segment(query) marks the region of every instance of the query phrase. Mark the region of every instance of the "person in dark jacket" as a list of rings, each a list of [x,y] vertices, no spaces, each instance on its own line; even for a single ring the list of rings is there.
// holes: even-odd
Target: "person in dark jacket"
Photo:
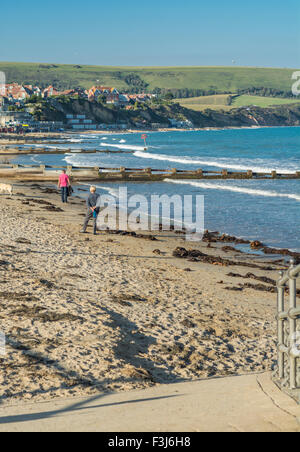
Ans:
[[[96,187],[92,186],[90,188],[90,194],[86,201],[87,207],[87,212],[83,227],[81,231],[80,232],[82,233],[86,233],[86,230],[89,222],[93,217],[94,221],[94,235],[98,234],[97,233],[97,216],[99,212],[99,208],[97,205],[100,195],[96,193]]]

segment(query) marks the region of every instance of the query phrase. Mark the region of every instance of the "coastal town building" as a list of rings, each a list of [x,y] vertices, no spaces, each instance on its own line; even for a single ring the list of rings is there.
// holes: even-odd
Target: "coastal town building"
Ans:
[[[129,104],[129,97],[119,92],[116,88],[112,87],[98,86],[93,86],[91,89],[87,90],[87,94],[89,101],[98,101],[100,97],[100,99],[104,99],[107,104],[124,105]]]
[[[35,95],[36,96],[41,96],[42,92],[40,88],[37,86],[29,85],[25,85],[23,86],[29,96],[30,97]]]
[[[29,95],[24,87],[16,83],[11,83],[13,84],[7,84],[6,87],[6,93],[5,93],[7,98],[13,100],[22,100],[30,97],[30,95]]]
[[[42,131],[47,132],[60,130],[63,126],[63,122],[57,121],[36,121],[31,114],[27,112],[13,111],[0,111],[0,127],[1,131],[26,132],[31,131],[29,132]]]
[[[90,119],[86,118],[86,115],[77,115],[68,114],[66,117],[67,127],[76,130],[93,130],[97,129],[97,124],[93,123],[92,119]]]
[[[52,85],[51,85],[44,89],[42,93],[42,97],[45,98],[59,95],[59,91],[55,89]]]
[[[38,131],[67,129],[78,130],[93,130],[97,129],[110,130],[124,130],[132,125],[124,121],[107,124],[102,124],[96,123],[95,118],[89,118],[84,115],[72,114],[66,115],[64,122],[56,121],[49,122],[36,120],[34,116],[35,110],[35,98],[41,97],[44,103],[49,101],[55,107],[56,103],[50,100],[56,97],[77,98],[87,99],[91,102],[100,102],[104,103],[128,110],[135,109],[136,103],[144,103],[158,96],[157,95],[148,93],[134,94],[121,93],[114,87],[100,85],[96,85],[87,90],[80,88],[76,88],[60,90],[53,85],[43,88],[29,84],[22,85],[16,82],[3,85],[0,95],[0,111],[2,114],[0,120],[0,127],[12,129],[22,132],[36,130]],[[144,128],[148,125],[145,119],[140,123],[136,123],[136,127]],[[160,127],[163,125],[153,123],[152,128]],[[181,126],[188,127],[187,123]],[[40,114],[35,116],[42,117]]]
[[[33,96],[41,97],[45,99],[58,96],[85,98],[92,102],[95,101],[103,101],[104,103],[111,104],[122,107],[126,107],[137,102],[146,102],[158,96],[155,94],[142,93],[140,94],[128,94],[119,92],[115,87],[102,86],[102,85],[93,86],[87,90],[80,88],[75,88],[63,90],[61,91],[54,86],[50,85],[44,89],[29,84],[21,85],[17,82],[13,82],[5,85],[0,97],[0,107],[6,103],[20,105]]]
[[[1,111],[0,114],[0,126],[4,127],[7,126],[12,126],[30,122],[31,116],[29,113],[25,112],[19,112]]]
[[[133,102],[146,102],[152,99],[157,97],[157,95],[155,94],[141,93],[143,94],[134,94],[128,95],[129,100]]]
[[[194,124],[191,121],[187,120],[182,121],[170,118],[169,117],[169,121],[171,125],[171,127],[177,128],[181,128],[185,129],[190,128],[190,129],[194,128]]]
[[[57,92],[59,93],[54,95],[58,96],[75,97],[87,98],[87,97],[84,90],[82,89],[66,89],[68,90],[61,91]]]
[[[23,102],[27,99],[34,95],[40,95],[41,91],[39,87],[30,85],[24,85],[24,86],[14,82],[15,83],[5,84],[2,90],[2,99],[6,100],[6,102],[10,103]]]

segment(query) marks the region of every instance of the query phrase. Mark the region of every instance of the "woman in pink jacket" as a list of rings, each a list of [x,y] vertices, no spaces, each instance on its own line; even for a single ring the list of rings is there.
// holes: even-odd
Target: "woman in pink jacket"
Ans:
[[[58,185],[58,189],[61,189],[62,202],[65,203],[69,202],[68,201],[69,190],[70,184],[69,176],[67,175],[65,170],[63,170],[61,176],[60,174]]]

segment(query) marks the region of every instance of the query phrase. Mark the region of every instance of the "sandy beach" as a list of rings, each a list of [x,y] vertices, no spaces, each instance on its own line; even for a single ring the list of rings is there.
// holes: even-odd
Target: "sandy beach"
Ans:
[[[101,233],[97,236],[79,234],[85,211],[84,199],[73,197],[68,205],[63,205],[56,191],[45,186],[18,183],[15,187],[15,195],[11,198],[5,195],[0,196],[0,225],[1,229],[0,258],[0,303],[1,329],[7,337],[6,356],[0,358],[1,371],[0,378],[1,404],[9,404],[21,400],[41,401],[60,397],[87,396],[101,392],[124,391],[162,384],[197,380],[209,377],[237,375],[270,370],[275,361],[275,322],[276,300],[273,285],[264,284],[271,292],[256,290],[246,274],[250,272],[257,278],[266,277],[276,281],[281,266],[266,256],[251,256],[229,249],[222,249],[225,244],[188,243],[178,234],[157,232],[154,240],[150,240],[147,232],[141,238]],[[232,263],[201,262],[173,257],[173,251],[178,247],[193,248],[215,257],[226,259]]]

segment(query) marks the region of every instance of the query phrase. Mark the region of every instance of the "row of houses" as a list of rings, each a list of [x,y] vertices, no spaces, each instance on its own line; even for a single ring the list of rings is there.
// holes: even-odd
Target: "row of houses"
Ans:
[[[91,130],[125,130],[131,125],[127,122],[121,120],[111,124],[100,124],[89,118],[84,114],[79,114],[75,115],[71,114],[67,114],[64,121],[37,121],[29,112],[23,111],[0,111],[0,133],[11,132],[20,132],[24,133],[29,132],[44,132],[72,130],[76,131]]]
[[[145,119],[141,122],[130,123],[125,120],[120,120],[113,123],[98,123],[82,114],[73,115],[71,114],[67,114],[64,121],[37,121],[29,112],[13,111],[0,111],[0,133],[22,133],[22,134],[30,132],[58,132],[71,130],[81,132],[79,131],[92,130],[101,130],[114,131],[125,130],[133,126],[144,131],[146,127],[154,129],[163,128],[168,128],[170,124],[153,123],[149,124]]]
[[[65,124],[61,121],[37,121],[27,112],[13,111],[15,112],[0,111],[0,133],[9,132],[44,132],[48,132],[62,130]]]
[[[88,119],[84,114],[77,115],[67,114],[66,117],[66,129],[71,129],[80,131],[81,130],[94,130],[98,129],[103,130],[125,130],[131,125],[127,122],[121,120],[111,124],[100,123],[102,124],[96,123],[92,119]]]
[[[60,91],[51,85],[44,89],[40,89],[38,86],[28,85],[21,85],[15,82],[11,83],[0,86],[0,97],[4,98],[7,102],[14,103],[21,102],[31,98],[33,96],[37,96],[42,98],[46,98],[56,96],[85,96],[85,91],[83,90],[69,89],[71,90]]]
[[[31,85],[20,85],[17,83],[13,83],[9,84],[5,84],[0,87],[0,95],[2,99],[5,99],[11,102],[19,102],[28,99],[34,95],[41,96],[42,92],[39,87]]]
[[[37,96],[43,98],[49,98],[57,96],[76,97],[85,98],[91,101],[103,101],[109,104],[124,106],[137,102],[146,102],[157,96],[154,94],[146,94],[146,93],[130,95],[119,92],[116,88],[98,85],[94,86],[87,90],[81,89],[70,89],[61,91],[51,85],[44,89],[40,89],[38,86],[28,85],[21,85],[15,82],[14,83],[6,84],[0,87],[0,106],[4,104],[4,103],[20,105],[33,96]]]
[[[107,104],[115,104],[124,105],[137,102],[146,102],[158,96],[155,94],[141,93],[143,94],[133,94],[133,95],[121,93],[115,88],[113,87],[98,86],[94,86],[89,90],[87,91],[88,99],[92,101],[105,98]]]

